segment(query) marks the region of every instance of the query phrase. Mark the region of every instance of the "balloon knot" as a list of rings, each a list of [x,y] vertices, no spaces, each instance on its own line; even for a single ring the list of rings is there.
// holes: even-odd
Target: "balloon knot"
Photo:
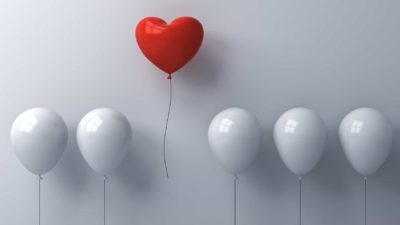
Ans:
[[[105,174],[104,176],[104,180],[107,180],[108,178]]]
[[[42,175],[39,175],[39,179],[42,180],[43,180],[43,179]]]
[[[169,72],[167,79],[171,80],[172,78],[172,74],[170,73]]]

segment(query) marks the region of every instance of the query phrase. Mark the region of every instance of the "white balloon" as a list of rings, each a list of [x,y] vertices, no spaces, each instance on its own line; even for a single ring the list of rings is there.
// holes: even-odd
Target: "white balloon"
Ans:
[[[33,108],[22,113],[17,117],[12,126],[10,137],[13,148],[18,158],[26,169],[35,174],[39,175],[43,175],[53,168],[61,157],[67,144],[68,134],[67,128],[62,118],[56,113],[46,108]]]
[[[238,174],[250,165],[256,156],[260,147],[261,133],[260,126],[256,118],[252,114],[245,110],[240,108],[229,108],[216,115],[209,126],[208,137],[210,147],[213,153],[225,169],[234,174]]]
[[[132,135],[131,128],[129,122],[125,116],[119,112],[109,108],[98,108],[87,113],[80,122],[77,129],[77,140],[79,148],[84,158],[92,169],[99,174],[105,175],[117,168],[129,151]]]
[[[299,176],[302,176],[310,172],[318,162],[323,154],[327,135],[327,130],[322,120],[316,113],[309,109],[305,108],[296,108],[289,110],[280,116],[275,125],[274,130],[274,138],[277,149],[285,165],[295,174]]]
[[[390,152],[393,134],[393,129],[385,116],[380,112],[371,108],[361,108],[353,111],[346,115],[342,121],[339,128],[339,136],[342,147],[348,160],[354,169],[359,173],[365,176],[369,175],[377,171],[382,164],[383,164]]]

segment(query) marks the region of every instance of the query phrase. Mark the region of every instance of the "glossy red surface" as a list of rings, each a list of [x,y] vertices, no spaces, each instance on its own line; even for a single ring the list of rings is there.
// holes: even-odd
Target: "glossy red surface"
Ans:
[[[162,19],[154,17],[148,17],[141,20],[136,27],[136,38],[139,46],[145,56],[155,65],[160,69],[169,74],[168,78],[171,79],[171,74],[177,71],[192,59],[200,48],[203,38],[204,32],[201,23],[193,17],[181,17],[176,19],[169,24],[168,24]]]

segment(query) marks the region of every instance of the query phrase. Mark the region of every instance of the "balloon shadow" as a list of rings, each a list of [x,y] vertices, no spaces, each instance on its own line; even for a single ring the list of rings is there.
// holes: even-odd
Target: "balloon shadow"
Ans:
[[[73,129],[69,129],[69,135],[67,147],[62,157],[52,172],[51,176],[54,176],[55,181],[59,186],[65,188],[70,190],[68,191],[75,192],[81,190],[87,181],[87,177],[92,173],[90,169],[83,158],[78,148],[77,143],[75,136],[76,132],[76,127],[71,128]]]
[[[157,168],[152,163],[157,156],[155,155],[159,153],[153,150],[158,148],[153,144],[155,143],[150,132],[147,131],[145,127],[140,127],[133,130],[133,138],[131,146],[129,153],[115,173],[116,178],[121,182],[138,191],[145,192],[149,191],[152,185],[151,185],[154,180],[153,178]]]
[[[348,176],[352,176],[352,178],[361,180],[361,177],[355,173],[348,173],[352,171],[351,166],[347,162],[347,160],[342,150],[337,133],[337,129],[328,131],[328,136],[327,141],[325,147],[325,151],[323,155],[317,165],[313,169],[307,177],[307,179],[312,180],[314,184],[317,184],[320,188],[327,192],[337,195],[338,194],[345,193],[347,188],[349,186],[346,182]]]
[[[182,82],[188,83],[184,86],[200,86],[212,84],[215,84],[217,80],[221,65],[223,65],[224,60],[223,53],[224,55],[225,46],[223,42],[216,37],[210,36],[206,36],[200,49],[195,57],[185,66],[179,71],[176,72]]]
[[[282,184],[285,179],[282,175],[286,173],[290,175],[287,168],[286,168],[281,160],[277,150],[274,143],[273,137],[273,133],[271,129],[273,126],[273,121],[266,122],[268,123],[263,123],[262,128],[262,142],[260,151],[253,165],[249,169],[246,173],[249,181],[262,188],[266,190],[269,189],[271,192],[282,188]]]
[[[400,152],[395,150],[400,148],[400,133],[394,132],[392,146],[391,150],[387,159],[379,170],[369,178],[374,179],[374,182],[378,182],[386,191],[390,191],[390,193],[397,193],[400,188],[400,179],[398,179],[398,174],[400,170]],[[400,126],[398,125],[393,125],[395,132]]]

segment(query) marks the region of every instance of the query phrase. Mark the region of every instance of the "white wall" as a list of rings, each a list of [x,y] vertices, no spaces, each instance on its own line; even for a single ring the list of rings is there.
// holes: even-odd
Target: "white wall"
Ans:
[[[70,132],[68,148],[58,165],[44,177],[42,225],[75,225],[102,224],[102,177],[92,172],[82,159],[75,142],[75,128],[81,117],[91,109],[102,106],[112,107],[124,113],[131,121],[134,132],[133,151],[117,172],[110,176],[108,194],[108,224],[173,225],[231,225],[233,204],[232,186],[233,178],[220,167],[209,151],[206,134],[210,119],[222,109],[233,106],[243,107],[253,112],[263,125],[263,149],[254,166],[240,176],[238,190],[238,225],[297,224],[297,178],[288,171],[280,160],[273,143],[271,133],[273,124],[282,112],[296,106],[309,107],[317,111],[326,122],[330,130],[327,151],[321,162],[310,175],[304,178],[303,195],[303,224],[314,225],[363,224],[363,181],[348,164],[340,148],[336,132],[341,118],[352,109],[362,106],[375,107],[384,112],[398,129],[400,125],[399,77],[400,67],[400,27],[399,1],[349,0],[268,0],[230,1],[202,0],[182,1],[116,0],[56,1],[2,0],[0,4],[0,104],[0,224],[11,225],[35,224],[37,220],[37,179],[21,166],[10,147],[9,129],[16,116],[26,109],[37,106],[49,107],[60,113],[66,121]],[[202,48],[194,60],[174,76],[174,96],[167,154],[172,179],[166,181],[162,160],[162,137],[168,101],[168,83],[163,74],[147,61],[139,50],[133,34],[136,23],[145,16],[159,16],[169,21],[183,15],[194,16],[202,22],[205,29],[205,38]],[[400,172],[399,136],[396,132],[393,153],[380,171],[369,179],[368,202],[368,224],[398,225],[400,217]]]

